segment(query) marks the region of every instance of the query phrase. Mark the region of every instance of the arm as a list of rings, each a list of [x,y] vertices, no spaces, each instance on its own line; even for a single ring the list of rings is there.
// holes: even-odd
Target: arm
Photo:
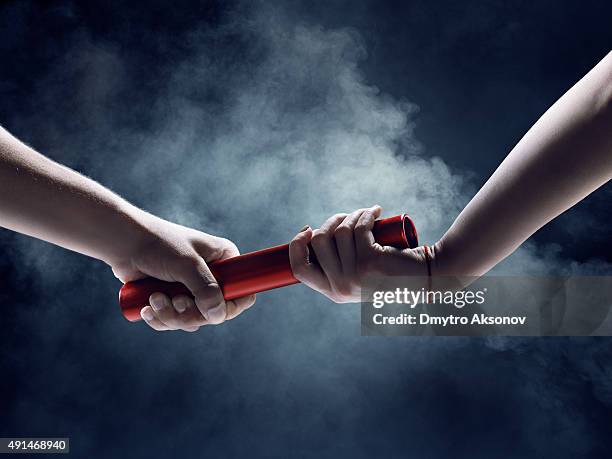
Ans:
[[[209,323],[218,323],[235,316],[254,302],[252,297],[226,303],[216,282],[205,262],[237,255],[238,251],[230,241],[167,222],[138,209],[99,184],[37,153],[0,128],[0,226],[35,237],[101,260],[111,266],[116,276],[124,282],[150,276],[169,281],[179,281],[185,284],[195,296],[195,301],[185,296],[172,299],[157,293],[150,297],[151,305],[144,308],[141,313],[148,324],[157,330],[180,329],[195,331],[199,326]]]
[[[486,183],[461,213],[451,227],[433,249],[439,257],[437,267],[440,274],[482,275],[510,254],[529,237],[548,222],[574,205],[612,178],[612,52],[602,61],[553,105],[532,127],[505,159]]]
[[[432,260],[431,267],[433,276],[481,276],[510,254],[538,229],[604,184],[612,177],[612,52],[552,106],[525,135],[463,211],[443,237],[431,248]],[[331,218],[319,229],[302,231],[293,240],[291,246],[291,263],[297,278],[336,301],[358,301],[362,277],[373,272],[390,275],[427,275],[423,248],[401,251],[375,244],[371,232],[374,221],[380,214],[380,207],[375,207],[348,214],[339,214]],[[310,241],[322,268],[307,264],[307,245]]]

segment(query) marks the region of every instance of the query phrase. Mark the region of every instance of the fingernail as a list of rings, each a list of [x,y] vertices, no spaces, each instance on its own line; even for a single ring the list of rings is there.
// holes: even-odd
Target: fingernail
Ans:
[[[226,310],[225,303],[222,303],[217,306],[208,310],[206,316],[207,320],[212,323],[220,323],[224,321],[226,317]]]
[[[141,311],[141,315],[143,319],[149,321],[153,319],[154,317],[152,312],[148,309],[144,309]]]
[[[310,227],[309,225],[305,225],[299,232],[303,232],[311,228]]]
[[[159,311],[169,306],[172,307],[170,303],[168,298],[164,295],[158,292],[151,295],[149,299],[149,303],[154,311]]]
[[[184,312],[187,308],[185,304],[181,301],[178,301],[174,306],[176,310],[179,314]]]

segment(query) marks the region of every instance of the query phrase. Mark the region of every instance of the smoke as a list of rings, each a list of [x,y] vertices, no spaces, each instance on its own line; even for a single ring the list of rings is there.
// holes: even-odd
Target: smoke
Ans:
[[[142,196],[147,208],[184,224],[232,234],[239,244],[241,240],[254,247],[285,240],[305,223],[315,226],[332,214],[378,203],[384,206],[389,216],[407,210],[418,222],[425,240],[439,236],[465,200],[461,195],[462,179],[438,159],[419,157],[420,146],[412,134],[416,106],[394,100],[363,81],[357,65],[366,53],[355,31],[299,26],[261,13],[240,26],[228,25],[214,34],[210,31],[194,33],[190,59],[179,64],[155,103],[161,123],[159,129],[135,151],[132,168],[115,170],[105,165],[99,174],[108,182],[143,183],[145,190],[160,193],[152,199]],[[261,55],[256,60],[243,57],[226,61],[210,55],[210,42],[246,31]],[[220,101],[207,104],[200,95],[217,94]]]
[[[575,435],[556,439],[554,445],[577,453],[588,450],[587,424],[578,425],[566,410],[588,403],[567,392],[584,377],[593,383],[593,398],[610,405],[609,371],[595,365],[579,364],[570,341],[435,339],[368,339],[359,337],[359,313],[356,305],[334,305],[302,286],[262,294],[251,311],[221,327],[210,327],[194,335],[152,333],[143,326],[123,323],[115,305],[118,286],[108,268],[38,241],[4,233],[4,243],[13,245],[14,285],[29,282],[27,293],[17,287],[14,300],[24,308],[15,314],[21,330],[28,329],[19,352],[32,357],[31,370],[19,365],[23,379],[19,398],[10,405],[10,426],[40,432],[53,426],[73,436],[75,444],[90,457],[108,455],[113,449],[104,438],[117,438],[115,447],[129,448],[135,457],[152,457],[178,443],[186,456],[201,451],[223,451],[226,456],[267,453],[296,444],[296,454],[386,454],[394,451],[384,438],[412,433],[415,443],[442,455],[444,448],[433,441],[438,434],[457,440],[467,432],[460,419],[495,410],[502,392],[523,408],[494,414],[504,428],[517,422],[522,446],[532,444],[531,432],[558,432],[575,427]],[[260,4],[235,8],[219,25],[195,28],[181,37],[181,50],[151,76],[146,70],[147,61],[135,59],[116,44],[97,41],[84,31],[75,32],[69,48],[61,51],[57,64],[32,95],[41,103],[37,111],[13,120],[17,131],[27,131],[31,143],[58,160],[83,171],[149,211],[176,222],[230,238],[245,252],[286,241],[306,223],[316,226],[335,213],[380,203],[388,216],[407,211],[415,220],[423,243],[439,239],[476,189],[464,172],[451,170],[441,159],[430,156],[413,134],[418,107],[383,93],[363,77],[359,67],[368,54],[357,30],[331,29],[299,22],[283,9]],[[597,261],[583,266],[561,258],[555,247],[522,247],[500,269],[500,273],[607,272]],[[578,374],[561,373],[556,358],[563,358]],[[44,372],[64,385],[38,386]],[[477,432],[489,428],[489,419],[472,419]],[[359,452],[352,441],[362,435],[371,435]],[[563,377],[557,392],[546,388]],[[156,47],[154,30],[144,37]],[[609,357],[609,352],[600,347],[592,351]],[[87,412],[85,427],[77,419]],[[491,442],[503,431],[495,430]]]

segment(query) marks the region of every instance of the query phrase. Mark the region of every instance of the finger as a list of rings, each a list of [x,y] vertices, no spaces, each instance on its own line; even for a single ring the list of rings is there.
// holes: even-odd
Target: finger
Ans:
[[[196,308],[194,298],[190,297],[186,295],[179,295],[172,298],[172,305],[178,314],[182,314],[189,309]]]
[[[210,270],[202,258],[196,256],[191,262],[184,264],[178,271],[176,276],[178,281],[182,282],[191,292],[195,298],[195,304],[208,323],[216,324],[221,323],[225,320],[226,314],[226,304],[220,287]]]
[[[375,241],[372,231],[375,222],[382,212],[382,208],[379,206],[373,206],[363,212],[356,223],[354,232],[357,255],[360,259],[366,257],[371,254],[374,249]]]
[[[328,280],[319,266],[309,263],[309,257],[308,244],[312,237],[312,229],[309,226],[295,236],[289,245],[289,250],[290,262],[293,274],[296,279],[315,290],[321,293],[326,294],[330,292],[330,285]]]
[[[178,329],[179,328],[187,331],[188,328],[199,327],[209,324],[207,320],[203,317],[201,313],[197,307],[189,309],[182,313],[178,315],[176,324]]]
[[[152,328],[157,331],[166,331],[171,329],[162,323],[156,318],[151,306],[145,306],[140,312],[142,319]]]
[[[166,326],[171,329],[176,329],[181,328],[179,323],[177,310],[175,310],[169,297],[161,292],[155,292],[149,298],[149,303],[155,315],[156,319]]]
[[[353,276],[355,272],[356,258],[356,250],[354,232],[355,226],[360,217],[366,209],[358,209],[347,216],[341,224],[335,229],[334,236],[343,274],[347,277]]]
[[[227,320],[233,319],[250,307],[254,304],[256,299],[255,295],[248,296],[227,301]]]
[[[176,323],[180,329],[187,331],[191,331],[190,328],[197,328],[208,323],[196,306],[193,298],[186,295],[179,295],[172,298],[172,305],[177,312]]]
[[[338,278],[341,274],[341,265],[334,237],[334,231],[342,222],[348,214],[336,214],[324,222],[319,229],[314,230],[311,239],[311,245],[314,251],[320,266],[327,277],[331,279]]]

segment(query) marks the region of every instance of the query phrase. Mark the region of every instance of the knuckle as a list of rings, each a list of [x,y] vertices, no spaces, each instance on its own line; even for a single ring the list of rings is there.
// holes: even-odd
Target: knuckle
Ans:
[[[237,248],[237,246],[230,240],[226,238],[222,237],[219,238],[220,241],[225,247],[230,248]]]
[[[311,244],[315,245],[314,246],[326,243],[329,239],[329,234],[326,232],[319,229],[313,233],[311,240]]]
[[[303,240],[300,234],[298,234],[291,240],[289,244],[290,256],[295,255],[295,254],[300,252],[303,245]]]
[[[334,232],[335,237],[347,237],[351,235],[352,235],[353,231],[349,226],[342,224],[337,227]]]
[[[221,244],[223,245],[224,251],[226,254],[231,255],[238,254],[240,253],[238,248],[236,244],[228,239],[224,238],[221,238]]]
[[[368,232],[369,230],[367,225],[363,222],[360,222],[356,224],[355,229],[355,233],[359,235],[362,235]]]

